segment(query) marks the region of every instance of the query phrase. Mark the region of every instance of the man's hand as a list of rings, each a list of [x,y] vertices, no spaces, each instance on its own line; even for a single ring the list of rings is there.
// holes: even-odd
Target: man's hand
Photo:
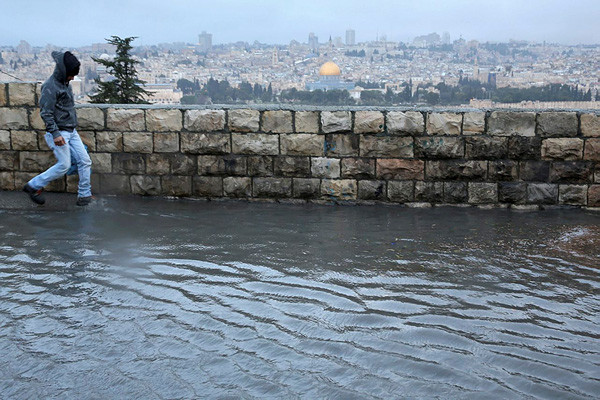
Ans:
[[[65,141],[63,137],[61,136],[59,136],[53,139],[56,146],[61,146],[65,145]]]

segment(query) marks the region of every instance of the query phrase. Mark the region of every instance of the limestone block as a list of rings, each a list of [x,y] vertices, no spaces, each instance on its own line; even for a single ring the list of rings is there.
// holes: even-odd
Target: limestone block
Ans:
[[[19,161],[20,159],[19,168],[21,171],[34,172],[42,172],[49,168],[56,163],[56,159],[52,152],[46,151],[43,152],[41,151],[32,152],[28,151],[21,151],[19,154]]]
[[[587,205],[591,207],[600,207],[600,185],[590,185],[588,189],[588,194]]]
[[[592,137],[600,137],[600,115],[592,114],[582,114],[580,117],[581,127],[581,131],[583,136]]]
[[[359,142],[360,138],[359,135],[349,134],[329,134],[325,136],[324,150],[325,148],[325,155],[330,156],[359,156]]]
[[[264,198],[283,198],[292,196],[292,178],[257,177],[253,179],[253,197]]]
[[[30,180],[37,175],[37,173],[27,172],[15,172],[14,175],[14,180],[15,188],[21,190],[26,183]],[[48,187],[46,187],[45,190],[48,190]],[[57,181],[54,182],[58,182],[58,179]]]
[[[367,180],[358,181],[358,199],[365,200],[385,200],[387,197],[387,187],[385,181]]]
[[[247,171],[247,161],[246,157],[229,155],[225,156],[218,156],[209,155],[205,156],[198,156],[198,175],[246,175]]]
[[[78,131],[78,133],[82,141],[88,148],[88,152],[96,151],[96,147],[95,132],[93,131]],[[40,148],[42,148],[42,146],[40,143]],[[39,135],[38,138],[39,140]]]
[[[162,154],[158,154],[154,153],[147,156],[147,173],[150,175],[166,175],[170,173],[171,158],[170,155]]]
[[[407,137],[387,136],[383,137],[367,135],[360,135],[360,157],[385,157],[412,158],[414,155],[414,146],[412,137]]]
[[[514,136],[508,138],[508,156],[510,159],[521,160],[539,160],[541,156],[541,138],[537,137],[530,137]]]
[[[390,201],[395,202],[401,203],[414,202],[414,181],[388,181],[387,186],[387,196]]]
[[[14,173],[12,172],[0,172],[0,190],[15,190],[15,182]]]
[[[326,178],[340,178],[340,159],[329,158],[321,157],[313,157],[311,160],[311,173],[313,177]]]
[[[156,132],[153,134],[154,152],[168,152],[170,153],[179,151],[179,132]]]
[[[151,196],[155,196],[159,195],[163,193],[161,184],[161,180],[159,176],[143,175],[132,175],[130,178],[131,193],[133,194],[146,196],[147,195]]]
[[[471,160],[467,161],[459,160],[442,160],[438,161],[426,161],[426,175],[428,179],[462,180],[476,180],[485,179],[487,175],[487,161],[477,161]]]
[[[256,133],[240,134],[234,133],[236,134],[232,134],[232,152],[236,154],[263,155],[279,155],[279,139],[278,135]]]
[[[584,160],[600,161],[600,138],[588,139],[585,141]]]
[[[281,155],[294,155],[317,156],[323,156],[324,150],[324,139],[323,135],[313,134],[280,134],[281,148]]]
[[[121,154],[112,154],[112,171],[116,173],[123,174],[145,174],[145,160],[144,156],[140,154],[135,154],[123,153]]]
[[[0,151],[0,171],[14,171],[18,169],[19,165],[19,157],[17,151]]]
[[[550,163],[546,161],[525,161],[520,163],[519,167],[520,173],[520,180],[526,181],[547,182],[549,178],[550,168]]]
[[[502,203],[519,204],[524,204],[526,199],[527,193],[527,184],[522,182],[499,182],[498,185],[498,201]]]
[[[223,196],[223,178],[219,177],[199,176],[194,176],[192,184],[192,193],[194,196],[214,198],[212,197],[219,197]]]
[[[529,204],[545,204],[547,205],[556,204],[558,199],[558,185],[553,184],[541,183],[532,183],[527,185],[527,195],[526,202]]]
[[[385,124],[385,119],[383,113],[378,111],[357,111],[355,114],[355,122],[354,133],[377,133],[384,132]],[[360,184],[359,189],[360,191]]]
[[[538,117],[538,121],[537,134],[542,137],[573,137],[577,136],[578,128],[578,123],[577,114],[574,112],[541,112]]]
[[[245,198],[251,197],[251,178],[245,177],[225,177],[223,180],[223,187],[224,195],[228,197]]]
[[[371,159],[363,158],[342,158],[341,161],[341,177],[345,178],[364,179],[370,179],[375,177],[375,160]]]
[[[274,158],[274,174],[278,176],[305,177],[310,175],[310,161],[309,157],[301,157],[282,156]]]
[[[295,113],[295,131],[301,133],[319,133],[319,112],[311,111],[299,111]]]
[[[425,165],[424,161],[418,160],[388,159],[376,159],[376,176],[378,179],[395,180],[424,179],[424,171]]]
[[[558,200],[559,204],[578,205],[586,205],[588,198],[588,185],[559,185],[559,196]]]
[[[9,101],[11,106],[35,106],[35,83],[8,82]]]
[[[105,152],[123,152],[123,134],[120,132],[96,132],[96,151]]]
[[[41,109],[37,108],[30,111],[30,120],[31,128],[37,130],[45,131],[46,129],[46,125],[44,121],[42,119],[40,114],[40,110]]]
[[[459,137],[437,137],[428,136],[424,137],[418,137],[414,139],[415,143],[415,157],[429,159],[458,158],[463,158],[465,152],[464,139]]]
[[[11,149],[11,145],[10,132],[6,130],[0,130],[0,150],[9,150]]]
[[[236,110],[232,110],[228,111],[229,123],[229,129],[234,132],[256,132],[259,128],[259,124],[260,112],[256,110],[246,109],[240,109]]]
[[[567,161],[563,162],[551,162],[549,182],[572,183],[591,183],[593,178],[593,163],[582,161]]]
[[[289,133],[293,132],[292,121],[292,111],[275,110],[277,111],[264,111],[262,117],[262,122],[261,126],[263,132],[282,133]]]
[[[584,143],[582,139],[574,138],[558,138],[556,139],[543,139],[542,144],[541,153],[542,159],[561,160],[582,160]]]
[[[7,105],[7,84],[3,83],[0,83],[0,107],[8,106]]]
[[[186,153],[201,154],[225,154],[230,153],[231,149],[230,140],[230,135],[222,133],[205,133],[181,132],[181,151]]]
[[[346,111],[323,111],[321,114],[322,129],[324,133],[344,132],[348,132],[352,130],[352,126],[351,113]]]
[[[488,134],[499,136],[535,136],[536,114],[533,112],[495,111],[491,113],[488,122]]]
[[[424,120],[422,112],[410,111],[405,112],[389,112],[386,117],[387,129],[389,134],[402,135],[418,135],[424,133]]]
[[[427,118],[427,133],[431,135],[460,135],[462,122],[462,114],[452,113],[428,113]]]
[[[175,196],[179,197],[186,196],[190,196],[192,192],[192,176],[177,176],[167,175],[159,177],[161,178],[162,193],[167,196]]]
[[[497,183],[468,182],[468,191],[469,197],[468,202],[471,204],[475,204],[498,203]]]
[[[108,109],[107,114],[107,128],[116,131],[141,131],[145,130],[145,122],[144,111],[140,109]]]
[[[182,127],[182,114],[180,110],[176,109],[148,109],[146,112],[146,130],[154,132],[181,131]]]
[[[197,132],[212,132],[225,130],[225,110],[186,110],[184,116],[184,126],[186,130]]]
[[[473,137],[466,138],[466,159],[499,159],[506,158],[508,154],[508,138],[504,137],[494,137],[479,136]]]
[[[293,178],[293,197],[297,198],[314,199],[320,197],[320,180],[316,178]]]
[[[355,180],[343,179],[323,179],[321,183],[321,197],[332,200],[355,200],[357,197],[357,184]]]
[[[112,157],[110,153],[90,153],[90,158],[92,162],[92,170],[96,173],[112,173]]]
[[[38,150],[38,142],[37,133],[34,131],[19,131],[13,130],[11,133],[12,150]]]
[[[273,163],[274,165],[274,157],[270,156],[250,156],[247,158],[248,172],[248,176],[272,176],[274,172]]]
[[[104,129],[104,112],[102,109],[94,108],[79,108],[76,110],[78,123],[78,127],[82,129],[96,130],[100,130]]]
[[[100,193],[109,194],[129,194],[131,193],[129,176],[125,175],[104,174],[100,174],[99,177],[100,184],[99,191]]]
[[[41,90],[42,84],[43,83],[39,82],[35,84],[35,91],[37,103],[36,105],[40,106],[39,105],[39,101],[41,97]]]
[[[196,174],[197,170],[197,157],[193,155],[184,154],[178,153],[170,154],[169,156],[171,167],[171,173],[175,175],[191,175]]]
[[[434,182],[416,181],[415,186],[414,201],[418,202],[439,203],[443,201],[443,182]]]
[[[138,153],[152,153],[153,147],[153,138],[151,132],[123,132],[123,147],[125,152]]]
[[[444,182],[443,189],[444,190],[443,197],[443,202],[453,204],[464,203],[468,202],[468,186],[467,182]]]
[[[7,129],[29,129],[29,124],[27,110],[24,108],[12,108],[2,107],[0,110],[0,129],[6,130]]]
[[[497,161],[490,161],[488,168],[488,179],[492,181],[514,181],[518,179],[518,162],[510,160],[499,160]]]
[[[463,135],[476,135],[483,134],[485,129],[485,112],[465,112],[463,118]]]

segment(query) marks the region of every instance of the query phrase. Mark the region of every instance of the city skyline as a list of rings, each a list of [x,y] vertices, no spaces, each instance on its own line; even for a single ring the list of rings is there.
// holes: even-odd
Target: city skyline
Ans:
[[[134,0],[124,2],[106,0],[72,6],[68,9],[60,8],[53,2],[33,0],[21,3],[10,3],[3,6],[6,15],[10,17],[0,27],[0,46],[17,46],[22,39],[34,46],[54,45],[70,47],[78,47],[101,42],[112,35],[125,36],[137,36],[136,45],[149,45],[167,42],[197,43],[199,34],[203,31],[213,34],[213,44],[257,41],[268,44],[286,44],[293,40],[306,43],[311,31],[324,43],[330,36],[344,39],[347,28],[356,31],[356,42],[363,42],[386,36],[387,40],[408,42],[419,36],[434,32],[449,32],[453,41],[459,38],[501,42],[511,39],[568,44],[600,44],[600,32],[593,26],[600,18],[600,5],[597,1],[579,0],[572,3],[536,0],[525,3],[512,0],[490,2],[488,7],[474,0],[426,1],[415,4],[403,1],[380,0],[369,3],[370,7],[365,10],[364,3],[352,0],[321,3],[312,0],[287,2],[226,0],[218,3],[178,0],[170,3]]]

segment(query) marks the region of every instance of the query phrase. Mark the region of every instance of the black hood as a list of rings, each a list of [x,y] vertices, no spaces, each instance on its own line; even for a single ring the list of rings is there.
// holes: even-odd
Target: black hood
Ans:
[[[64,52],[60,51],[53,51],[51,54],[56,63],[56,66],[53,75],[59,82],[66,84],[66,67],[64,61]]]

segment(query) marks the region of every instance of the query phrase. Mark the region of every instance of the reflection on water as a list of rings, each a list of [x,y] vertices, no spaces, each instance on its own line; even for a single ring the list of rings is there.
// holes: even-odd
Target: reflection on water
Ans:
[[[108,198],[86,210],[6,207],[0,210],[0,389],[3,398],[384,398],[595,398],[600,392],[600,242],[599,215],[580,211],[512,212],[504,210],[448,209],[419,210],[390,207],[340,207],[198,202]]]

